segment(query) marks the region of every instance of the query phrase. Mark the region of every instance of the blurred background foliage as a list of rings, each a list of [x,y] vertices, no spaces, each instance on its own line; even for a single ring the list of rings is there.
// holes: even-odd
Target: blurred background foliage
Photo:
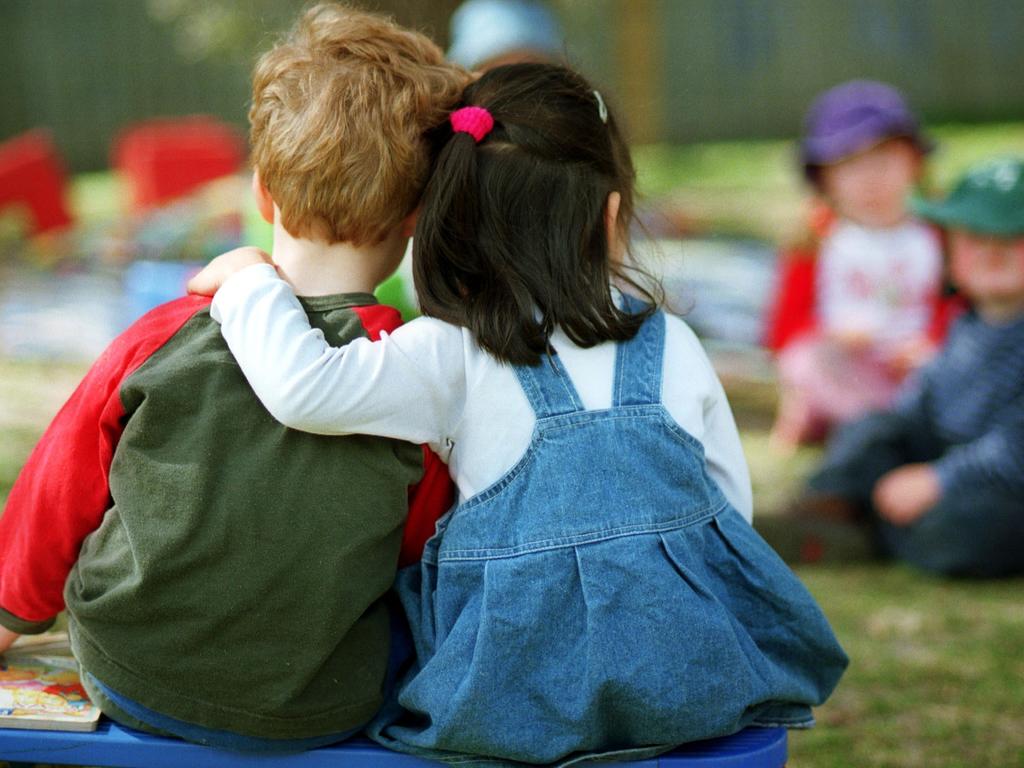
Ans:
[[[189,61],[202,61],[225,57],[235,59],[250,57],[254,50],[261,50],[269,44],[268,36],[287,27],[301,8],[310,3],[299,0],[145,0],[149,14],[154,20],[171,25],[174,29],[176,48]],[[365,0],[354,5],[390,15],[405,25],[423,30],[442,43],[446,41],[448,19],[461,0]]]
[[[1020,0],[845,0],[823,3],[812,0],[553,0],[565,30],[568,58],[597,82],[618,105],[637,143],[792,137],[797,133],[803,112],[815,93],[844,79],[866,77],[886,80],[901,88],[928,123],[1009,121],[1024,118],[1024,92],[1018,77],[1024,69],[1024,27]],[[110,141],[125,124],[154,116],[207,112],[244,128],[251,64],[307,3],[297,0],[0,0],[0,29],[5,30],[0,62],[6,75],[0,82],[0,140],[40,125],[49,126],[73,171],[106,168]],[[448,44],[448,20],[459,0],[361,0],[352,4],[388,13],[401,22],[427,32],[443,46]]]

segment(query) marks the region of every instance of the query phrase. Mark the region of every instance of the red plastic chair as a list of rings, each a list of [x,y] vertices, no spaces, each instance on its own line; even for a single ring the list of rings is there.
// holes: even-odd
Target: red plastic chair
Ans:
[[[245,161],[245,143],[239,132],[232,126],[207,116],[193,116],[182,118],[158,118],[133,125],[121,132],[115,140],[112,149],[112,165],[127,181],[130,188],[132,206],[136,210],[144,210],[186,195],[205,183],[238,171]]]
[[[63,229],[74,222],[68,203],[67,178],[63,163],[48,131],[37,129],[10,139],[0,144],[0,210],[17,206],[26,208],[30,216],[30,234],[39,234]]]

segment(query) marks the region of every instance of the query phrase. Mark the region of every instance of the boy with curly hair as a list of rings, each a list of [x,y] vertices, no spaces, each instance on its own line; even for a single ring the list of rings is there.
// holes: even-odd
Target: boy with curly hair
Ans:
[[[266,751],[303,749],[343,739],[365,724],[381,704],[389,664],[389,613],[384,601],[400,557],[412,559],[451,499],[445,467],[418,446],[382,438],[307,435],[280,426],[256,399],[227,348],[205,298],[185,297],[152,310],[110,345],[54,420],[20,473],[0,522],[0,651],[19,634],[43,631],[66,605],[72,644],[87,690],[107,715],[129,726],[231,749]],[[302,299],[312,324],[336,345],[393,329],[400,321],[397,311],[377,304],[371,291],[396,268],[405,250],[414,212],[430,166],[425,134],[458,98],[467,77],[428,39],[375,15],[325,3],[304,13],[288,37],[263,56],[255,66],[250,117],[254,190],[261,214],[274,224],[274,261]]]

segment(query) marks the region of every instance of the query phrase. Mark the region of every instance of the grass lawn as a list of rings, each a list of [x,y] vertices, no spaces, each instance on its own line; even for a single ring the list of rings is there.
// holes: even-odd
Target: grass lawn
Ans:
[[[791,766],[798,768],[957,766],[1004,768],[1024,764],[1024,652],[1024,579],[996,582],[953,582],[934,579],[898,566],[859,564],[798,569],[798,573],[823,606],[853,663],[832,699],[817,712],[819,728],[791,734]],[[24,459],[53,414],[73,388],[85,369],[80,366],[0,361],[0,499],[5,497]],[[766,449],[766,410],[771,404],[770,392],[734,388],[733,398],[750,462],[759,510],[769,512],[791,493],[814,461],[815,453],[809,450],[782,462]]]
[[[910,768],[929,766],[1006,768],[1024,765],[1024,684],[1024,580],[969,582],[934,579],[900,566],[867,564],[826,567],[803,567],[796,571],[822,605],[852,662],[833,697],[817,711],[818,728],[791,736],[791,767],[844,768],[848,766]]]

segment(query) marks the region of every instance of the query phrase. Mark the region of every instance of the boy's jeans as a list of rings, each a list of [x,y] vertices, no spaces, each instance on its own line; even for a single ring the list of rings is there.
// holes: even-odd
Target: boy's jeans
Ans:
[[[90,697],[107,716],[128,727],[161,736],[181,738],[196,743],[221,749],[242,752],[281,754],[295,753],[343,741],[358,733],[361,728],[330,735],[301,739],[267,739],[207,728],[175,719],[149,709],[118,694],[105,686],[86,672],[83,676],[83,685]]]
[[[808,483],[813,491],[842,497],[858,504],[867,510],[876,529],[879,543],[885,553],[929,571],[950,575],[982,577],[1024,573],[1024,500],[993,486],[955,487],[946,491],[938,503],[916,522],[908,526],[895,526],[879,517],[871,502],[873,486],[885,473],[907,463],[928,462],[939,458],[949,446],[920,424],[913,424],[897,414],[882,412],[869,415],[838,430],[829,445],[825,461]]]

